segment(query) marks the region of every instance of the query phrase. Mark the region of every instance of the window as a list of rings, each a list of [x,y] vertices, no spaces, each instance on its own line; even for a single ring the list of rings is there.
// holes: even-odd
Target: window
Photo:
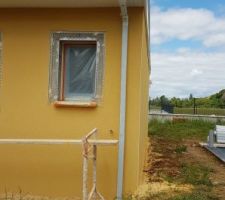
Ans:
[[[104,33],[73,33],[57,32],[52,34],[51,43],[51,50],[50,85],[49,91],[50,101],[54,102],[58,105],[96,105],[101,97],[102,89],[103,70],[104,48]]]

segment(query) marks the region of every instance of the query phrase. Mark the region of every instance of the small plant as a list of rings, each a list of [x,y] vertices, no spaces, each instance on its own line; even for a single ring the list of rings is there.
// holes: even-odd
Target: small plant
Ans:
[[[181,154],[182,154],[182,153],[187,151],[187,146],[185,145],[178,145],[175,150],[176,153]]]

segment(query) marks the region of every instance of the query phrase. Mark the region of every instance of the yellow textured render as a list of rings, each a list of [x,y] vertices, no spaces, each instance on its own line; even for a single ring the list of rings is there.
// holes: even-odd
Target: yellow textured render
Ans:
[[[3,70],[0,95],[0,138],[47,138],[78,139],[95,127],[99,129],[99,138],[110,139],[118,139],[120,104],[120,72],[121,50],[121,18],[119,8],[83,9],[13,9],[1,8],[0,13],[0,30],[3,34]],[[50,31],[105,31],[105,69],[102,102],[95,108],[54,107],[48,100],[49,69],[50,57]],[[59,146],[37,145],[0,145],[0,194],[6,191],[17,191],[20,187],[24,193],[28,192],[32,194],[57,197],[80,197],[82,189],[82,151],[80,145],[63,145]],[[128,76],[127,77],[127,105],[125,157],[124,192],[134,191],[142,179],[143,162],[147,133],[147,107],[149,70],[147,64],[147,51],[145,33],[144,8],[131,8],[129,12]],[[113,199],[116,195],[118,147],[98,147],[98,184],[100,192],[108,199]]]

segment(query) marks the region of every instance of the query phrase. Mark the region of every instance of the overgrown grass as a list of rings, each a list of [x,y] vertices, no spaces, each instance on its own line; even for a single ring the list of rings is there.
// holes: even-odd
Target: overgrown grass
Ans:
[[[215,127],[215,123],[207,121],[199,120],[194,120],[174,121],[176,122],[170,121],[161,121],[154,119],[149,122],[149,136],[153,135],[154,136],[158,136],[162,137],[166,139],[173,139],[177,140],[186,139],[190,139],[192,138],[201,140],[206,138],[208,134],[209,130],[214,129]]]
[[[179,177],[178,176],[178,180],[180,179],[182,183],[186,183],[194,185],[199,185],[212,186],[212,183],[210,179],[209,180],[210,173],[212,170],[206,166],[205,166],[198,164],[188,164],[184,163],[183,165],[182,163],[181,173]]]
[[[181,165],[180,175],[175,177],[171,176],[164,176],[164,179],[168,181],[168,182],[172,182],[180,184],[189,184],[197,186],[204,186],[211,187],[212,185],[212,183],[209,177],[210,177],[210,173],[213,171],[211,169],[205,166],[199,165],[201,164],[195,164],[185,163]]]
[[[184,184],[190,184],[196,186],[196,187],[201,186],[205,186],[210,188],[213,185],[210,179],[210,173],[214,171],[213,170],[206,166],[204,166],[200,164],[194,163],[196,164],[190,163],[183,163],[180,168],[180,174],[177,176],[173,176],[169,175],[166,173],[161,172],[160,176],[165,180],[171,183]]]

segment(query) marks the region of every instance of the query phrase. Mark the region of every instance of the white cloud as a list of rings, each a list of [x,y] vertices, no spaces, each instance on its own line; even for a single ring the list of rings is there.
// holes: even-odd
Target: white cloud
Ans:
[[[158,7],[153,4],[151,11],[151,42],[154,44],[160,44],[167,41],[172,39],[187,40],[192,39],[200,41],[207,47],[221,46],[225,45],[225,18],[221,17],[216,17],[212,11],[205,9],[196,9],[186,8],[170,9],[163,11]]]
[[[184,53],[180,52],[174,53],[152,53],[151,57],[152,61],[152,70],[151,77],[152,83],[150,91],[150,96],[160,96],[164,94],[170,97],[177,96],[184,97],[188,97],[190,93],[197,97],[202,96],[206,96],[225,88],[225,80],[224,76],[225,72],[225,53],[220,52],[203,53],[205,52],[189,52],[185,51]]]
[[[212,35],[209,35],[207,38],[207,40],[204,40],[203,43],[206,47],[216,46],[220,46],[225,44],[225,31],[224,33],[220,33]]]
[[[181,47],[176,50],[178,53],[186,54],[184,53],[190,53],[191,51],[191,49],[189,48],[183,47]]]
[[[201,70],[197,69],[192,69],[190,73],[191,76],[194,77],[195,77],[202,74],[203,72]]]

